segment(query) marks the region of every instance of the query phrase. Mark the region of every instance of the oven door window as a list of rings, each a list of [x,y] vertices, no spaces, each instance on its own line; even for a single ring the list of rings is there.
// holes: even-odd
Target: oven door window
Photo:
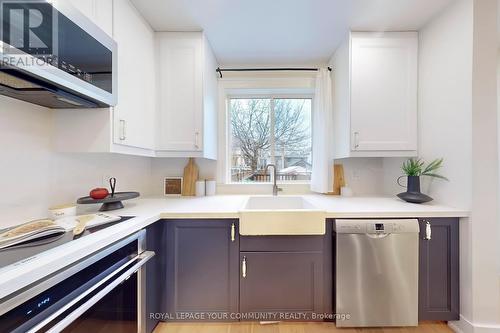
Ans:
[[[55,333],[59,332],[82,333],[122,333],[135,332],[139,331],[139,315],[144,316],[144,311],[138,301],[139,288],[138,287],[138,271],[148,260],[154,256],[154,252],[147,251],[132,260],[121,272],[112,278],[107,279],[95,289],[67,307],[39,328],[36,332],[44,332]]]
[[[136,333],[138,328],[138,315],[137,284],[137,273],[136,273],[119,285],[108,294],[62,331],[66,333],[107,333],[111,332],[116,333]]]

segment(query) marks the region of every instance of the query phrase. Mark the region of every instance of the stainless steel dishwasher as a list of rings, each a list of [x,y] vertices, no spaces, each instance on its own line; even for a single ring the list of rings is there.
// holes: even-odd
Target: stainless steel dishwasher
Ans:
[[[336,312],[339,316],[336,322],[337,327],[372,327],[395,326],[418,326],[418,263],[419,225],[417,219],[387,220],[336,220],[335,225],[336,247]]]

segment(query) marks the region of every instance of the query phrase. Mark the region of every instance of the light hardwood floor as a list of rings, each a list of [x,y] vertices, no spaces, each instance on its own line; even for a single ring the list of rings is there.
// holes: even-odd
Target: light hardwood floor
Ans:
[[[383,333],[387,332],[392,333],[435,333],[454,332],[443,322],[426,322],[420,323],[419,327],[411,328],[375,328],[353,329],[337,329],[334,323],[299,323],[283,322],[276,324],[270,324],[262,325],[257,322],[244,322],[240,323],[160,323],[156,328],[153,333],[245,333],[330,333],[334,332],[339,333]]]

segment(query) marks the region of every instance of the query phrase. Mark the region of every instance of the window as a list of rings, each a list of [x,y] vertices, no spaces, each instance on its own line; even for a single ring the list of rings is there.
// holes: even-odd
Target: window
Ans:
[[[270,173],[266,171],[266,166],[271,163],[277,166],[277,181],[284,182],[307,182],[311,179],[312,157],[312,98],[285,98],[263,97],[261,98],[229,98],[230,162],[230,178],[232,183],[254,183],[271,181]]]

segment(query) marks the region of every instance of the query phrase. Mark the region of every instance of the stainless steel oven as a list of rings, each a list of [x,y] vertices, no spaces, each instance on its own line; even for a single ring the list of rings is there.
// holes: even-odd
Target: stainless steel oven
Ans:
[[[146,232],[143,230],[85,258],[78,262],[0,301],[0,332],[49,332],[94,333],[107,332],[120,333],[145,332],[146,314],[145,286],[146,280],[146,264],[156,253],[145,250]]]

